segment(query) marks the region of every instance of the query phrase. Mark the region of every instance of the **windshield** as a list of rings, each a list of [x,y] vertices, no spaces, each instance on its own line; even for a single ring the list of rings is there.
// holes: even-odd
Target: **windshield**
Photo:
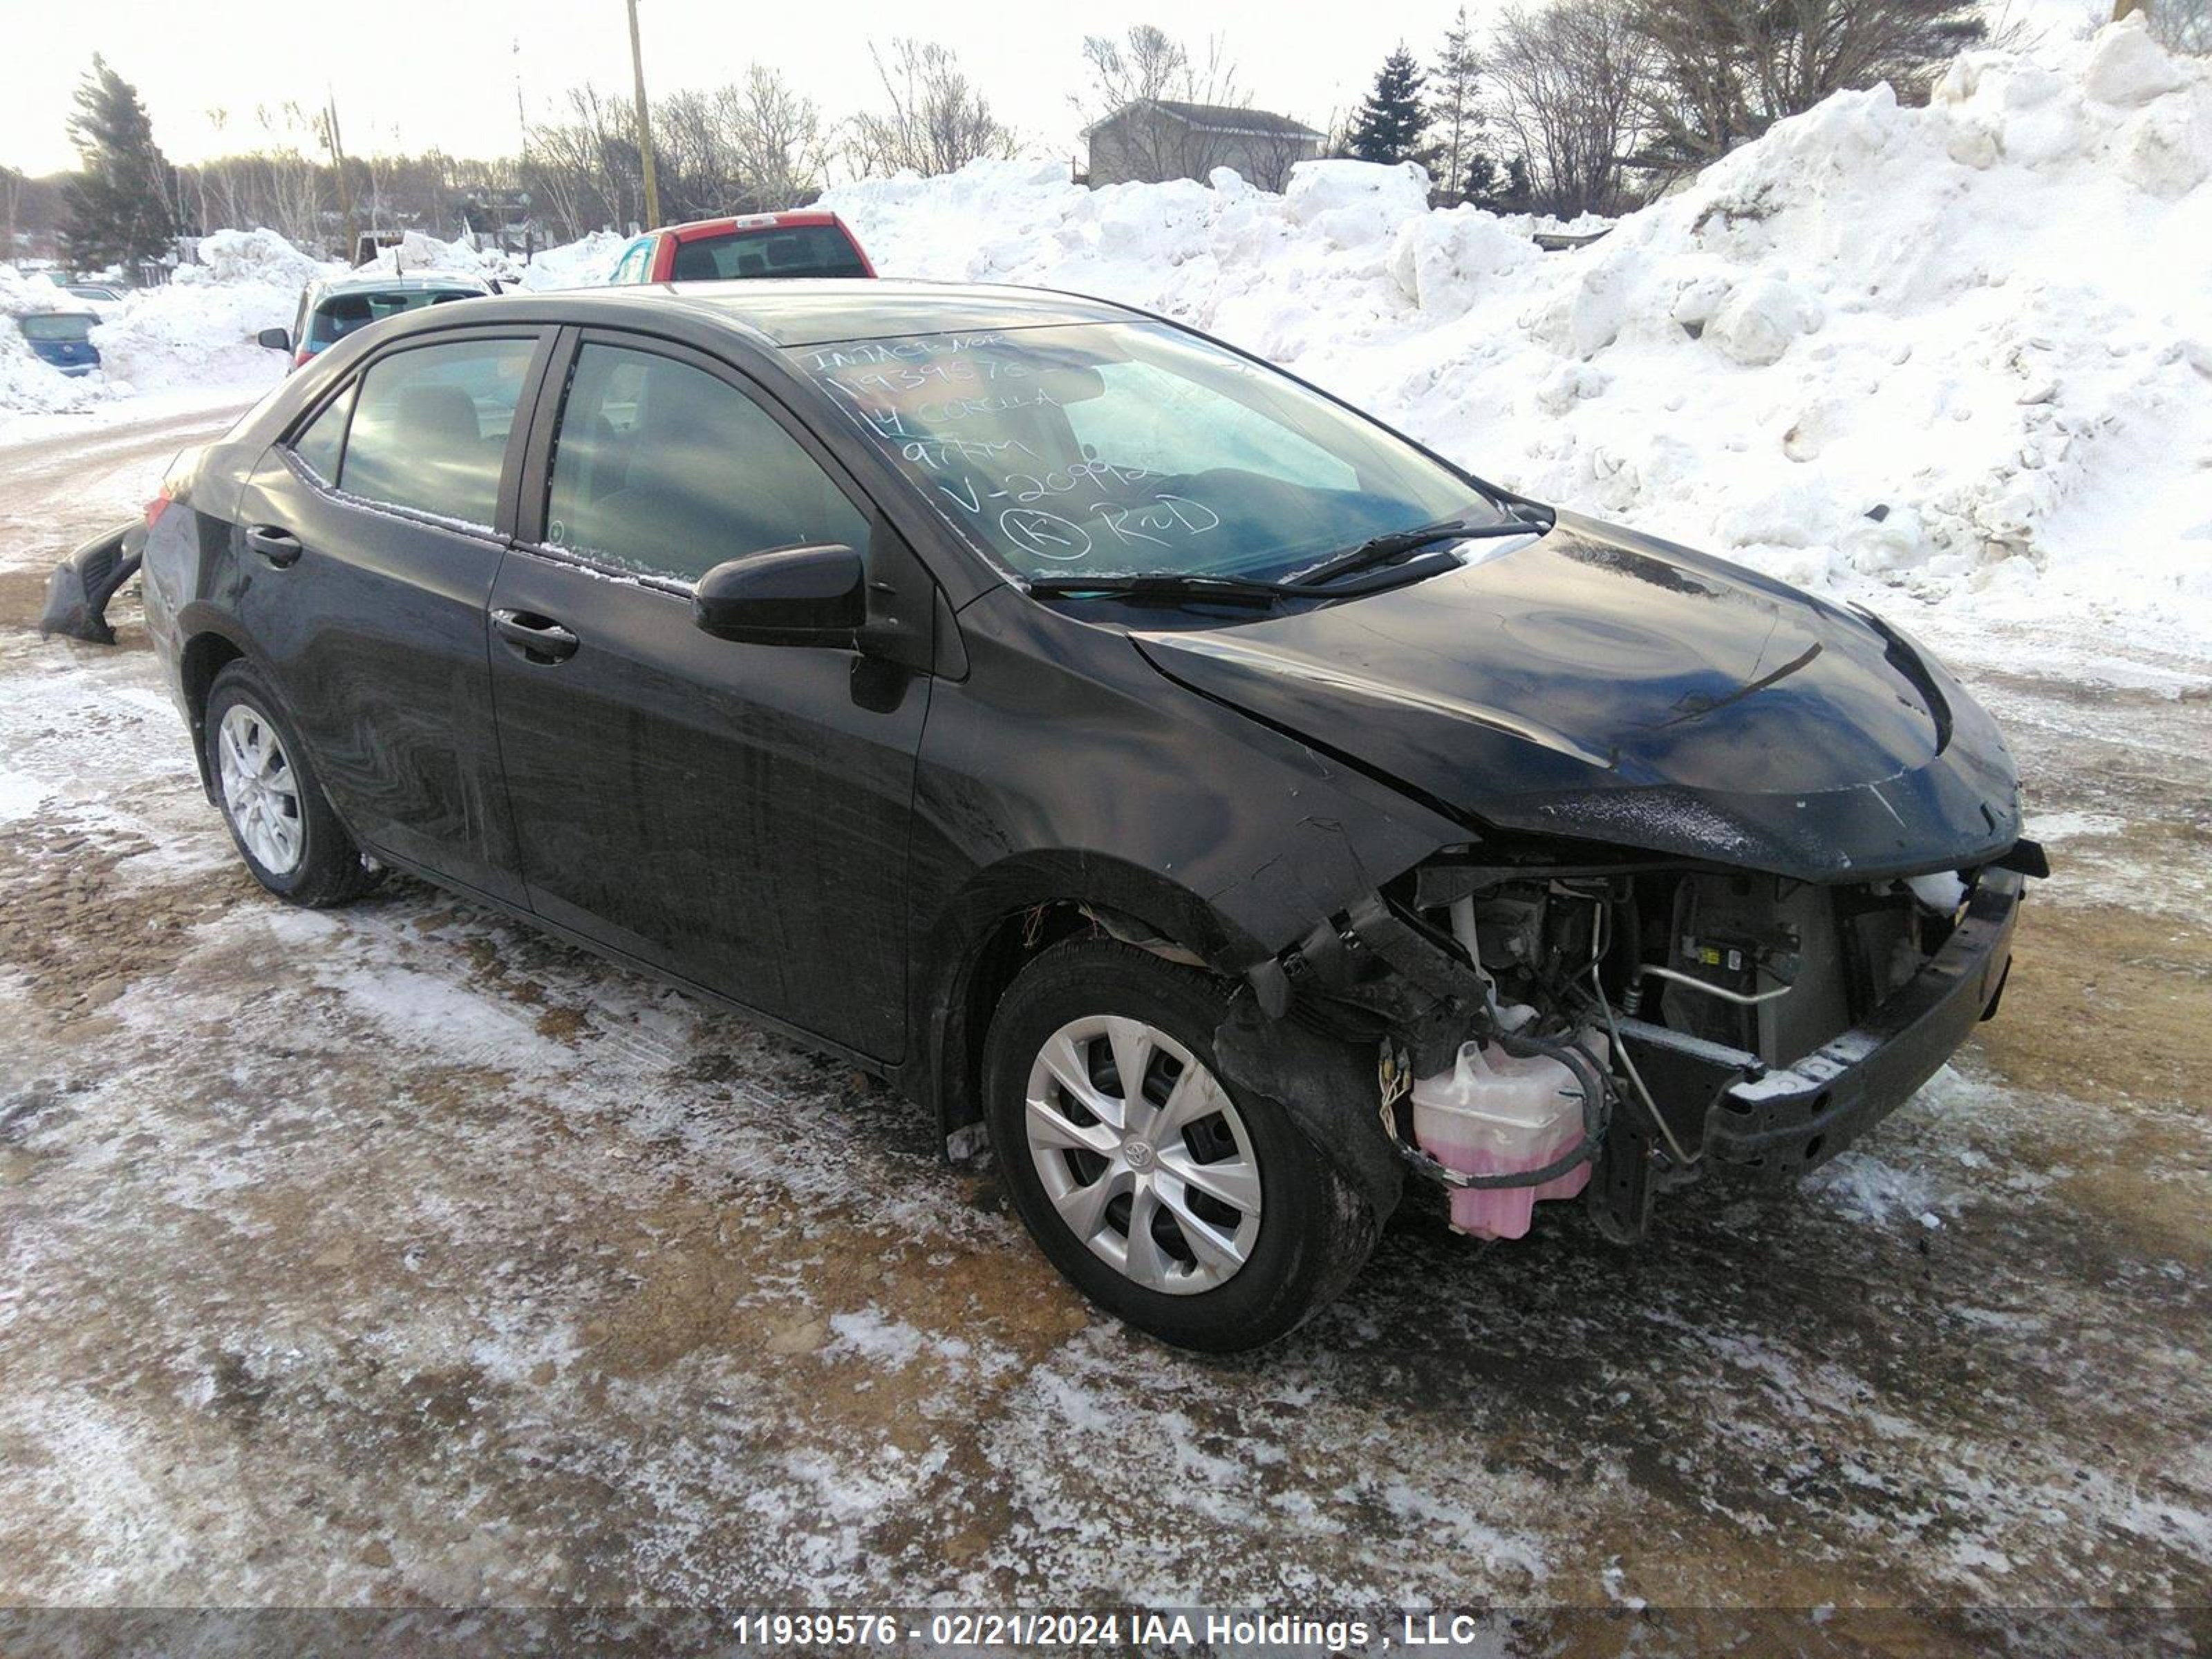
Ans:
[[[670,278],[675,281],[789,277],[860,277],[866,274],[854,244],[842,228],[833,224],[732,230],[728,234],[688,239],[678,244]]]
[[[55,342],[86,343],[95,319],[82,313],[43,313],[26,316],[20,319],[21,331],[26,338],[32,341],[49,343]]]
[[[325,346],[384,317],[441,302],[481,296],[477,291],[460,289],[422,289],[341,294],[329,297],[318,307],[312,322],[311,343]]]
[[[1269,369],[1161,323],[1050,325],[981,334],[933,334],[793,349],[793,356],[946,515],[1004,566],[1024,578],[1161,574],[1278,580],[1370,538],[1454,517],[1486,524],[1502,519],[1469,482],[1382,428]]]

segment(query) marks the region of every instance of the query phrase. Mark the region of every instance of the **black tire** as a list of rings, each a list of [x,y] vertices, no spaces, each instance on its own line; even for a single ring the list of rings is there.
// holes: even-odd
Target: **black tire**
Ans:
[[[1284,1336],[1335,1296],[1364,1263],[1376,1242],[1377,1227],[1366,1203],[1279,1107],[1226,1084],[1214,1059],[1212,1039],[1233,993],[1216,978],[1112,940],[1083,938],[1053,946],[1024,968],[1006,992],[994,1015],[987,1041],[984,1076],[986,1115],[994,1153],[1018,1213],[1046,1255],[1092,1303],[1175,1346],[1220,1353],[1253,1348]],[[1261,1186],[1257,1236],[1241,1267],[1212,1287],[1175,1295],[1139,1284],[1085,1242],[1055,1207],[1037,1167],[1027,1132],[1027,1095],[1031,1072],[1047,1042],[1070,1024],[1104,1014],[1136,1019],[1171,1037],[1222,1082],[1246,1135]]]
[[[237,851],[257,881],[271,894],[301,907],[326,908],[356,900],[376,885],[385,872],[365,864],[361,851],[331,807],[295,727],[267,681],[247,663],[234,660],[218,673],[210,690],[204,725],[204,742],[210,776],[216,781],[216,802]],[[288,869],[275,869],[256,854],[224,800],[222,760],[219,748],[225,717],[239,708],[267,726],[279,744],[290,775],[296,823],[302,839],[298,858]]]

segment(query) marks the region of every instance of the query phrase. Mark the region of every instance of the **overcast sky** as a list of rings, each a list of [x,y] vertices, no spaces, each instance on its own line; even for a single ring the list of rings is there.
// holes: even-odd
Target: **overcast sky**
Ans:
[[[623,0],[346,0],[337,5],[270,3],[270,0],[86,0],[42,6],[12,27],[0,111],[0,159],[36,175],[75,165],[64,128],[72,91],[96,50],[140,89],[169,158],[181,162],[261,142],[254,109],[295,100],[312,107],[334,91],[349,150],[442,149],[455,155],[506,155],[518,148],[517,71],[533,119],[562,88],[586,80],[626,92],[629,65]],[[947,44],[1029,147],[1057,155],[1072,150],[1078,125],[1066,100],[1082,82],[1082,38],[1152,20],[1194,43],[1219,33],[1253,101],[1324,127],[1334,111],[1358,102],[1383,57],[1402,37],[1428,58],[1456,8],[1456,0],[1385,0],[1383,4],[1313,9],[1310,25],[1285,0],[1185,0],[1120,12],[1047,0],[1021,5],[920,6],[908,0],[830,0],[826,4],[641,0],[647,85],[654,94],[737,79],[750,60],[775,65],[835,119],[880,97],[867,45],[908,33]],[[218,132],[208,112],[228,110],[228,131]],[[1484,15],[1498,0],[1470,0],[1470,15]]]

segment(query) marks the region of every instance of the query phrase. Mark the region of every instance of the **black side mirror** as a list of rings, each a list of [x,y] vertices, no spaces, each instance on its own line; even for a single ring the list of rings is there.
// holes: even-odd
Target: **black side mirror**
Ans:
[[[851,645],[867,617],[862,557],[848,545],[827,544],[794,547],[748,556],[717,565],[700,578],[695,587],[695,619],[699,629],[717,638],[761,644]]]
[[[262,347],[283,352],[289,352],[291,349],[291,340],[288,331],[281,326],[261,330],[257,336],[257,343]]]

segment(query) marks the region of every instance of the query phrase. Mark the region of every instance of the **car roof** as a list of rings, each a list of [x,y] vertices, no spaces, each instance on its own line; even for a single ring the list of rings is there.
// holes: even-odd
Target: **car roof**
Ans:
[[[842,222],[834,212],[820,208],[723,216],[684,222],[662,228],[660,232],[683,241],[733,232],[766,231],[781,228],[842,225]]]
[[[1040,289],[907,281],[793,278],[767,282],[696,282],[562,291],[540,297],[573,301],[593,310],[674,305],[749,329],[777,347],[806,346],[854,339],[1128,320],[1144,314],[1105,301]]]
[[[316,284],[318,299],[335,295],[381,292],[451,291],[489,294],[489,285],[483,279],[462,273],[429,275],[365,276],[333,279]]]

